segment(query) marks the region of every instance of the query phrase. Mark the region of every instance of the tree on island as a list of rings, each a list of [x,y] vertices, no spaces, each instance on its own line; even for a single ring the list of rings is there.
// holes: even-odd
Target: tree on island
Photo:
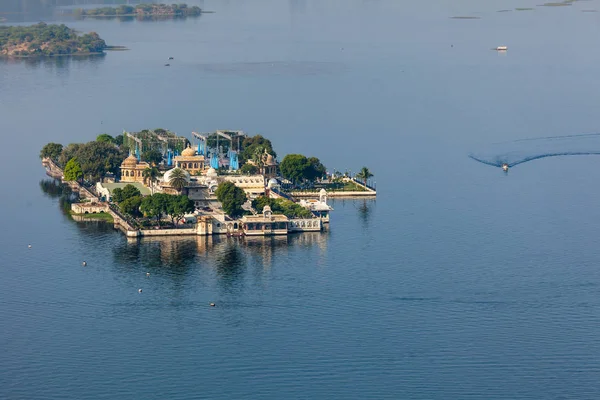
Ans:
[[[157,193],[150,196],[144,197],[141,203],[140,207],[140,211],[143,212],[146,217],[151,218],[156,218],[157,223],[160,228],[161,224],[161,218],[163,214],[167,212],[168,197],[169,195],[161,193]]]
[[[66,165],[69,160],[76,157],[78,149],[82,146],[82,144],[76,143],[72,143],[63,148],[63,149],[58,159],[58,164],[63,167]]]
[[[355,177],[358,179],[363,180],[365,186],[367,186],[367,180],[374,176],[374,175],[367,167],[363,166],[359,172],[357,173]]]
[[[308,157],[309,168],[307,171],[307,179],[311,181],[318,179],[322,179],[326,174],[326,168],[317,157]]]
[[[97,136],[96,141],[97,142],[111,143],[115,144],[115,140],[114,139],[111,135],[105,133]]]
[[[319,159],[315,157],[308,158],[300,154],[288,154],[283,159],[279,166],[282,175],[287,179],[293,182],[298,182],[307,180],[312,182],[323,177],[326,173],[326,169]]]
[[[67,181],[79,181],[83,176],[83,172],[80,164],[76,158],[71,158],[67,163],[64,170],[64,179]]]
[[[137,217],[141,216],[140,208],[142,201],[142,196],[133,196],[123,201],[119,204],[119,208],[122,213],[127,214],[133,217]]]
[[[194,202],[184,195],[172,195],[160,193],[157,193],[150,196],[144,197],[141,201],[139,209],[147,218],[156,218],[157,224],[161,226],[161,219],[163,215],[168,215],[175,226],[176,220],[180,220],[186,214],[193,212],[195,208]]]
[[[293,182],[297,182],[303,180],[305,176],[305,172],[309,166],[307,158],[305,156],[298,154],[288,154],[283,159],[279,166],[281,173],[284,178],[288,179]]]
[[[58,158],[58,164],[64,167],[71,158],[76,158],[80,164],[86,179],[93,181],[99,181],[109,172],[116,174],[122,162],[127,157],[115,144],[101,141],[94,141],[83,144],[73,143],[64,148]]]
[[[180,168],[174,168],[171,173],[169,179],[169,185],[179,191],[181,191],[187,184],[187,175],[185,171]]]
[[[244,163],[248,161],[253,159],[257,152],[257,149],[260,148],[260,153],[261,155],[265,153],[265,151],[270,154],[276,159],[276,154],[273,149],[271,141],[267,139],[260,135],[257,135],[252,137],[248,137],[243,140],[241,146],[242,149],[239,156],[240,162]]]
[[[202,11],[200,7],[194,6],[188,7],[188,4],[139,4],[134,7],[129,5],[121,5],[118,7],[105,7],[89,9],[75,9],[72,14],[77,17],[86,16],[94,17],[99,16],[107,17],[122,16],[161,16],[184,17],[196,16],[200,15]]]
[[[58,160],[62,152],[63,148],[62,144],[54,143],[53,144],[52,142],[45,145],[40,152],[40,157],[41,159],[46,158],[48,158],[55,162],[58,162]]]
[[[228,215],[233,218],[240,216],[243,212],[242,205],[246,202],[247,198],[244,191],[233,183],[228,181],[220,183],[215,193],[219,202],[221,202],[224,212]]]
[[[162,155],[158,150],[150,149],[151,150],[147,150],[142,153],[141,158],[143,161],[147,162],[152,165],[157,165],[161,163],[163,159]]]
[[[162,173],[155,167],[151,167],[143,170],[142,175],[144,184],[146,184],[150,183],[151,193],[152,194],[154,194],[154,186],[155,184],[162,175]]]
[[[113,141],[115,145],[120,146],[122,146],[124,141],[124,137],[121,133],[120,135],[115,136]]]
[[[92,181],[99,181],[109,172],[116,174],[122,162],[126,156],[112,143],[98,142],[94,141],[79,146],[75,153],[76,157],[81,164],[82,169],[86,178]]]
[[[114,189],[111,197],[114,202],[119,203],[123,202],[133,197],[141,196],[141,191],[133,185],[128,184],[123,187],[123,189],[119,188]]]
[[[180,221],[185,215],[194,211],[195,207],[194,201],[191,200],[185,195],[174,196],[170,195],[167,201],[166,208],[166,214],[170,216],[174,226],[176,224],[175,220]]]
[[[274,214],[283,214],[290,218],[312,218],[312,213],[308,209],[298,204],[286,199],[281,198],[275,199],[264,196],[260,196],[252,201],[252,207],[259,212],[261,212],[265,206],[269,206]]]
[[[64,25],[49,25],[42,22],[34,25],[26,26],[0,26],[0,56],[46,56],[91,53],[100,54],[107,47],[105,41],[100,38],[96,32],[80,35],[74,30],[69,28]]]
[[[249,163],[245,163],[240,169],[241,173],[249,175],[253,175],[258,173],[259,171],[257,166]]]

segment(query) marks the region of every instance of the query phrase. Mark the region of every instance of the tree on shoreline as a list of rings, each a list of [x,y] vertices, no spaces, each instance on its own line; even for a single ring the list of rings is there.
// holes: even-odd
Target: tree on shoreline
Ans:
[[[71,158],[67,163],[64,170],[64,179],[68,181],[79,181],[83,176],[83,172],[80,164],[76,158]]]
[[[52,143],[52,142],[45,145],[40,152],[40,157],[41,159],[46,158],[48,158],[57,163],[60,156],[62,152],[63,148],[62,144],[56,143]]]
[[[157,223],[160,228],[161,224],[161,218],[163,214],[167,212],[167,197],[169,195],[161,193],[156,193],[156,194],[143,198],[140,207],[140,211],[143,212],[146,217],[152,218],[156,218]]]
[[[73,29],[69,28],[63,24],[62,25],[41,23],[28,26],[0,26],[0,55],[11,56],[44,56],[63,55],[87,53],[102,53],[107,46],[104,40],[99,37],[97,33],[93,32],[86,34],[80,35]]]
[[[315,157],[308,158],[300,154],[288,154],[283,159],[279,166],[282,175],[287,179],[293,182],[308,181],[314,182],[315,180],[323,177],[326,173],[326,169],[319,159]]]
[[[119,208],[122,213],[130,215],[135,218],[141,216],[140,208],[142,201],[142,196],[133,196],[123,201],[119,204]]]
[[[78,149],[83,145],[79,143],[72,143],[63,148],[63,149],[58,159],[58,164],[63,167],[66,166],[66,165],[68,161],[76,156]]]
[[[364,185],[367,186],[367,180],[374,176],[374,175],[367,167],[363,166],[359,172],[357,173],[355,177],[358,179],[363,180]]]
[[[247,198],[244,191],[233,183],[228,181],[220,183],[215,193],[218,199],[221,203],[224,211],[229,216],[234,218],[240,216],[243,212],[242,205],[246,202]]]
[[[195,209],[195,205],[193,201],[189,199],[187,195],[171,196],[167,200],[166,208],[166,212],[171,218],[173,225],[182,218],[187,214],[193,212]]]

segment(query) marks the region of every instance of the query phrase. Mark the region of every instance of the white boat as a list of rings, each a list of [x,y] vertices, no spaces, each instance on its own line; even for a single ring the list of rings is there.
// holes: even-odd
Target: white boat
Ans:
[[[499,46],[495,48],[495,50],[500,51],[505,51],[507,50],[507,46]]]
[[[508,164],[507,163],[503,163],[501,169],[502,167],[503,171],[507,172],[509,168]]]

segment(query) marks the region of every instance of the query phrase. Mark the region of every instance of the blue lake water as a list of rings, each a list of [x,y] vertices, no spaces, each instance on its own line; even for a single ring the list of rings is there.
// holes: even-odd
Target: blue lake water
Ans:
[[[192,3],[217,12],[182,21],[71,20],[45,8],[6,16],[15,23],[62,21],[79,31],[96,31],[110,44],[130,48],[98,58],[0,61],[1,207],[0,288],[0,399],[206,398],[301,399],[596,399],[600,397],[600,213],[600,156],[549,157],[516,165],[507,173],[469,158],[474,150],[492,157],[513,151],[530,154],[546,149],[520,139],[597,133],[600,94],[598,32],[600,13],[582,11],[600,9],[599,1],[577,2],[569,7],[539,7],[531,0],[510,1],[402,2],[390,0],[208,0]],[[39,183],[45,176],[38,158],[39,149],[49,141],[68,143],[92,140],[98,134],[162,127],[187,135],[194,130],[239,129],[271,138],[279,155],[295,152],[317,156],[331,169],[356,171],[365,164],[376,174],[377,201],[335,200],[330,232],[273,239],[188,238],[131,242],[105,224],[74,222],[61,213],[58,200],[42,193]],[[502,44],[510,48],[505,54],[489,50]],[[532,11],[515,11],[514,7],[534,7]]]

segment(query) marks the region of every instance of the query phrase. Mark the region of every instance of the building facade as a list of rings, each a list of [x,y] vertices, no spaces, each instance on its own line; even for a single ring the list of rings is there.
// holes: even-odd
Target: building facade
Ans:
[[[192,149],[188,143],[188,147],[182,151],[181,155],[174,157],[174,164],[176,168],[180,168],[185,170],[194,175],[204,170],[205,166],[205,156],[196,154],[196,150]]]
[[[146,162],[139,162],[135,156],[131,154],[123,161],[120,167],[120,182],[136,182],[143,183],[144,179],[143,175],[143,171],[151,166]]]

